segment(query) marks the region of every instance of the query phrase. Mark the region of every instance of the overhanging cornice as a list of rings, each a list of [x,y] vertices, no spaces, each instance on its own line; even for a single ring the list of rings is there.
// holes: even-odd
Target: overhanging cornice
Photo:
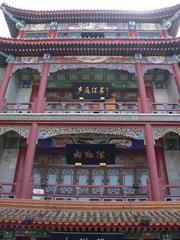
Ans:
[[[6,55],[21,56],[42,56],[45,54],[49,54],[52,56],[81,56],[85,55],[114,56],[133,56],[138,53],[144,56],[170,56],[180,53],[180,38],[168,39],[143,40],[141,39],[94,39],[79,39],[61,40],[57,39],[35,40],[31,40],[4,38],[0,38],[0,51],[3,51]]]

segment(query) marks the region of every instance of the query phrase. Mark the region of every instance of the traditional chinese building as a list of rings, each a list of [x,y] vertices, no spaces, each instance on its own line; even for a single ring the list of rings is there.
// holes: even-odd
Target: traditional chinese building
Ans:
[[[180,19],[180,4],[172,7],[157,10],[141,12],[114,10],[84,10],[36,11],[17,9],[2,3],[1,7],[11,34],[11,38],[0,38],[0,177],[0,239],[37,239],[88,240],[152,239],[163,240],[180,239],[180,97],[180,71],[178,64],[180,57],[180,40],[177,36]]]

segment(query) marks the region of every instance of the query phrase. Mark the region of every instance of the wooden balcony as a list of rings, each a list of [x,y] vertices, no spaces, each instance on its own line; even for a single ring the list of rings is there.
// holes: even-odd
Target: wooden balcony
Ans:
[[[38,185],[33,183],[32,195],[32,199],[37,200],[55,200],[62,201],[66,200],[71,201],[96,202],[140,202],[149,201],[149,197],[148,192],[149,185],[122,185],[89,185],[67,184],[42,184]],[[180,201],[180,184],[168,185],[161,186],[163,194],[164,201],[169,201],[173,202]],[[16,197],[17,191],[19,191],[19,183],[7,183],[3,182],[5,183],[0,183],[0,198],[11,199]]]
[[[94,113],[105,114],[109,113],[118,114],[137,114],[141,112],[140,110],[139,103],[137,102],[91,102],[77,101],[75,102],[45,102],[44,105],[44,113],[56,113],[71,113],[90,114]],[[35,102],[29,102],[25,103],[21,102],[3,102],[0,107],[0,111],[3,113],[15,113],[19,114],[24,113],[33,113],[35,109],[34,106],[35,106]],[[159,103],[151,103],[149,106],[150,112],[154,114],[180,114],[180,103],[178,102],[163,102]]]
[[[34,185],[33,195],[33,199],[41,199],[68,200],[76,200],[88,202],[91,201],[99,202],[97,201],[115,201],[119,202],[124,201],[148,201],[147,188],[147,186],[125,185],[83,185],[73,184],[69,185],[65,184],[51,184],[45,185],[41,184],[43,185]]]

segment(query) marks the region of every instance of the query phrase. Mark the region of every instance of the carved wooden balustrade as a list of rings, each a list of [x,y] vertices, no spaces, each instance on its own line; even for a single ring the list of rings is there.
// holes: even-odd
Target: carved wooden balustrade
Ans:
[[[83,114],[90,113],[115,113],[120,114],[136,114],[140,112],[139,106],[138,102],[117,102],[113,103],[109,102],[110,103],[104,102],[86,102],[79,101],[75,102],[45,102],[45,107],[44,112],[47,113],[79,113]],[[30,113],[34,112],[34,102],[29,102],[25,103],[21,102],[4,102],[0,108],[1,112],[6,113]],[[151,112],[155,114],[180,114],[180,103],[176,102],[163,102],[161,103],[151,103]]]
[[[0,198],[15,198],[16,194],[16,183],[4,182],[5,183],[0,183]]]
[[[164,196],[165,200],[170,201],[180,201],[180,184],[168,184],[170,185],[165,185],[163,189],[164,191]]]
[[[49,198],[57,200],[81,200],[83,199],[95,201],[99,200],[106,201],[148,201],[147,186],[143,185],[97,185],[63,184],[34,184],[33,187],[32,197],[36,199],[49,199]],[[164,201],[180,201],[180,184],[176,184],[172,185],[163,185],[164,197]],[[16,198],[17,184],[15,183],[7,183],[3,182],[5,183],[0,183],[0,198]]]
[[[58,102],[60,103],[54,102],[48,102],[46,103],[45,112],[48,113],[56,113],[60,112],[71,113],[97,113],[106,113],[110,112],[119,113],[136,113],[139,111],[138,108],[138,104],[135,102],[117,102],[113,103],[109,102],[110,103],[102,102]]]
[[[13,102],[4,102],[4,103],[1,108],[1,111],[4,113],[19,113],[17,114],[24,113],[32,113],[33,111],[33,104],[35,103],[27,102],[28,103],[20,102],[17,103]]]
[[[180,114],[180,103],[176,102],[165,102],[161,103],[152,103],[151,107],[152,106],[151,110],[152,108],[152,113],[159,114],[157,113],[173,114]]]
[[[41,196],[47,197],[45,198],[51,197],[54,199],[62,200],[64,199],[71,198],[72,200],[77,199],[77,200],[86,199],[102,200],[106,199],[106,201],[115,199],[118,201],[123,201],[127,199],[132,200],[136,199],[142,201],[146,201],[148,200],[147,191],[147,186],[141,185],[138,186],[134,185],[93,185],[63,184],[43,184],[39,185],[34,185],[34,190],[37,190],[37,191],[33,191],[33,196]],[[39,190],[42,193],[38,193],[38,191]]]

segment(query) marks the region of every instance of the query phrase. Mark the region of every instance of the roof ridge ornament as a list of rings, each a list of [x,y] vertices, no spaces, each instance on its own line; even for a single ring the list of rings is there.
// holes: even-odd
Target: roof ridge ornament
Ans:
[[[168,29],[172,26],[172,22],[176,20],[179,16],[180,14],[180,10],[178,10],[173,16],[166,20],[164,20],[163,24],[162,24],[164,29]]]
[[[0,7],[0,8],[3,12],[5,14],[9,17],[9,19],[13,21],[15,24],[16,22],[16,28],[19,29],[24,27],[24,24],[13,16],[5,7],[6,4],[4,2]]]

